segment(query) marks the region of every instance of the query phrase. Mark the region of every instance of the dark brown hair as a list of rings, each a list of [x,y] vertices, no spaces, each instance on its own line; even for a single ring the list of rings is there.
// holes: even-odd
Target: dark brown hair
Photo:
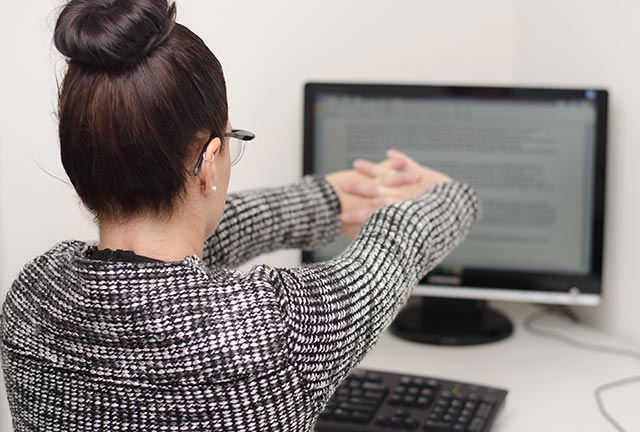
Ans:
[[[67,174],[83,202],[99,218],[122,218],[146,212],[169,214],[185,190],[186,178],[192,169],[198,132],[204,131],[221,137],[226,127],[228,116],[225,81],[220,63],[200,38],[187,28],[175,22],[176,7],[165,0],[71,0],[62,10],[56,24],[54,38],[56,48],[68,58],[68,68],[59,93],[59,133],[62,162]]]

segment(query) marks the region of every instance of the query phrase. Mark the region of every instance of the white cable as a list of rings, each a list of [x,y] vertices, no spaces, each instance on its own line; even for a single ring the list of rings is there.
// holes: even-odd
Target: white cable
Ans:
[[[574,323],[578,321],[577,316],[567,308],[561,307],[549,307],[535,311],[525,318],[524,323],[525,329],[540,336],[546,337],[560,341],[574,347],[594,352],[603,353],[627,357],[640,361],[640,352],[633,350],[598,345],[577,340],[555,331],[546,329],[534,328],[533,323],[542,316],[551,313],[571,319]],[[595,398],[599,409],[604,418],[619,432],[625,432],[625,430],[613,417],[607,410],[602,399],[602,393],[615,388],[640,382],[640,375],[625,378],[603,384],[597,387],[594,392]]]

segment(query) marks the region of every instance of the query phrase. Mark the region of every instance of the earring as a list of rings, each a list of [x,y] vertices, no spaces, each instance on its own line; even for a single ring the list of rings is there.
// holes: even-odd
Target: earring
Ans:
[[[213,162],[215,158],[215,155],[212,154],[211,159],[207,159],[206,157],[206,153],[203,152],[202,157],[202,159],[206,162]],[[211,190],[214,192],[218,191],[217,190],[217,186],[215,186],[215,185],[211,187]]]

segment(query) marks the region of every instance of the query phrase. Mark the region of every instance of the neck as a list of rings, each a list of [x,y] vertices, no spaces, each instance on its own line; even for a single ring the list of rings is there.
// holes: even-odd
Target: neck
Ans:
[[[125,220],[111,220],[99,222],[100,239],[99,249],[117,249],[130,250],[139,255],[164,261],[179,261],[188,256],[195,255],[202,258],[203,246],[205,239],[205,224],[201,221],[196,220],[197,216],[185,214],[185,211],[167,218],[163,218],[144,216],[133,217]]]

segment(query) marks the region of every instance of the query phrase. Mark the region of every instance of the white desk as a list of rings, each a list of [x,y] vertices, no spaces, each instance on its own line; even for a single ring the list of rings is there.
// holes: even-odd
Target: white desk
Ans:
[[[522,325],[524,318],[536,308],[519,304],[497,304],[495,308],[505,313],[515,324],[514,335],[503,341],[486,345],[467,347],[442,347],[425,345],[406,341],[387,333],[363,361],[362,367],[458,380],[504,388],[509,390],[505,407],[496,419],[492,432],[537,432],[561,431],[598,432],[615,431],[599,412],[594,395],[595,388],[604,383],[640,374],[640,362],[634,359],[586,351],[572,347],[561,342],[531,334]],[[603,398],[607,409],[627,432],[640,432],[640,383],[605,391]],[[576,325],[555,316],[546,316],[535,322],[536,327],[556,330],[580,341],[622,347],[602,333],[582,324]],[[622,348],[634,348],[627,345]]]

